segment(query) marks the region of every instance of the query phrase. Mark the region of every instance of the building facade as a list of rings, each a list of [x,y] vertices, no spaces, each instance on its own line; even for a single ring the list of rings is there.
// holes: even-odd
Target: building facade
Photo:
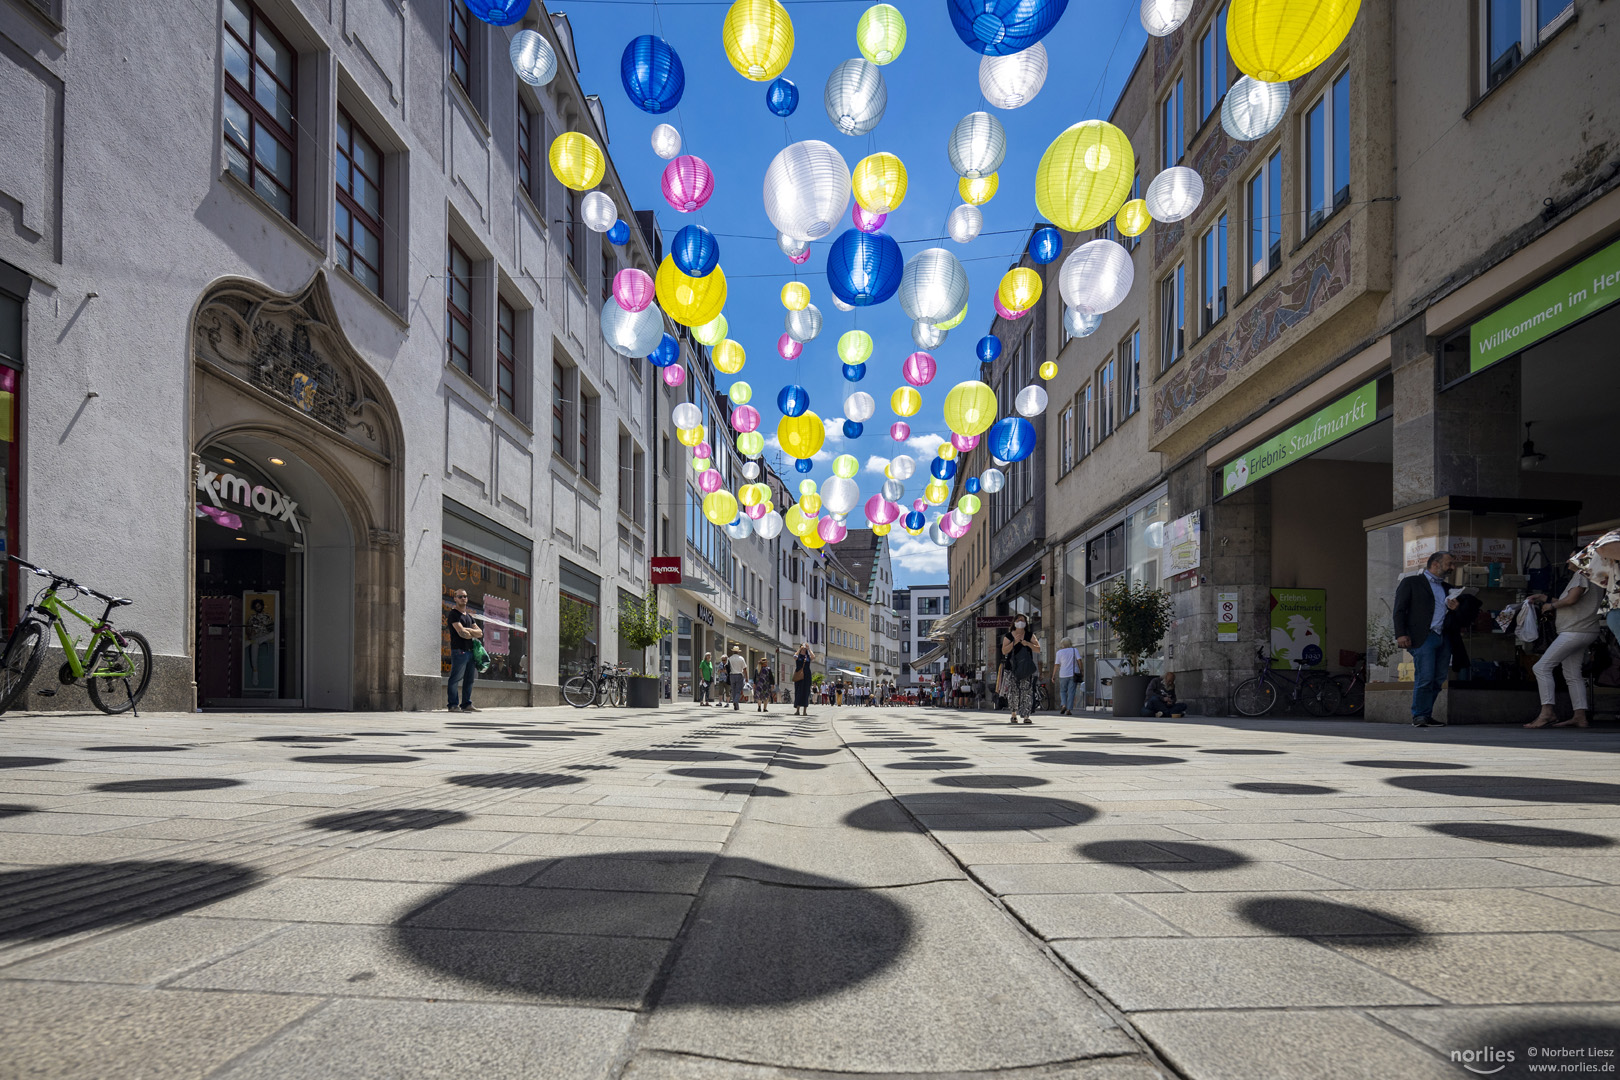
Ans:
[[[940,643],[931,639],[939,622],[952,612],[952,590],[950,585],[914,585],[894,592],[892,609],[898,623],[900,638],[901,667],[899,685],[905,688],[914,688],[926,682],[934,683],[945,669],[947,661],[943,656],[932,658],[919,666],[915,661],[937,651]]]
[[[864,585],[855,580],[853,571],[835,553],[825,559],[827,658],[826,662],[827,678],[848,684],[869,682],[872,677],[872,666],[869,654],[869,624]]]
[[[877,536],[870,528],[850,529],[837,548],[838,562],[848,570],[852,585],[862,594],[869,616],[867,639],[868,663],[866,670],[871,676],[874,686],[896,686],[900,662],[898,623],[892,612],[893,575],[888,536]]]

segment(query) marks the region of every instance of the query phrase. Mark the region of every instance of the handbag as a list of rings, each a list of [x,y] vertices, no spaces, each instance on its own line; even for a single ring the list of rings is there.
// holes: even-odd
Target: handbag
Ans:
[[[796,667],[793,676],[793,681],[797,682],[802,681],[805,675],[805,670],[801,667]]]
[[[472,662],[477,672],[484,673],[490,668],[492,661],[487,651],[481,642],[475,642],[472,651]]]
[[[1533,541],[1526,546],[1522,569],[1527,578],[1529,592],[1550,592],[1553,582],[1553,568],[1540,541]]]

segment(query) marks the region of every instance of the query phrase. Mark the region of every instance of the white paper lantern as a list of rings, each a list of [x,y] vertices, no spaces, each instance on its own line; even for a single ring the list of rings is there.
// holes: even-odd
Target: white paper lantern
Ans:
[[[1140,21],[1149,35],[1157,37],[1166,37],[1181,26],[1188,16],[1193,5],[1193,0],[1142,0],[1140,8]]]
[[[943,530],[939,522],[935,521],[927,529],[927,538],[941,548],[947,548],[955,542],[954,538]]]
[[[921,349],[933,349],[938,348],[947,340],[948,332],[939,328],[933,324],[919,320],[913,323],[911,334],[913,340]]]
[[[1117,307],[1127,296],[1134,280],[1134,264],[1130,254],[1124,247],[1112,240],[1098,238],[1075,249],[1064,262],[1059,272],[1059,287],[1062,298],[1070,307],[1085,314],[1100,315]]]
[[[1085,312],[1070,307],[1065,309],[1064,326],[1070,336],[1077,338],[1088,337],[1101,325],[1102,315]]]
[[[743,465],[742,472],[744,477],[749,480],[756,480],[760,474],[760,467],[758,463],[753,461],[748,461]]]
[[[581,210],[582,219],[590,230],[600,233],[606,233],[618,221],[617,208],[612,197],[601,191],[592,191],[587,193],[582,201]]]
[[[512,65],[519,78],[530,85],[544,86],[554,78],[557,70],[556,52],[540,33],[529,28],[515,32],[509,47],[509,54]]]
[[[1259,139],[1270,133],[1283,118],[1291,98],[1290,84],[1285,82],[1275,83],[1262,83],[1245,74],[1228,91],[1222,105],[1221,114],[1222,125],[1229,135],[1240,141],[1251,141]]]
[[[1004,160],[1006,152],[1006,133],[1000,122],[990,113],[980,111],[971,113],[961,119],[952,130],[947,146],[951,166],[958,175],[970,179],[986,177],[995,172]]]
[[[855,310],[854,305],[847,304],[839,299],[835,293],[832,297],[832,302],[836,309],[842,312],[851,312]]]
[[[731,539],[740,541],[748,539],[754,533],[753,522],[744,514],[740,514],[734,521],[725,526],[725,530]]]
[[[849,514],[858,504],[861,493],[857,481],[835,475],[822,482],[820,486],[820,492],[823,508],[833,514]]]
[[[671,413],[671,422],[677,430],[687,430],[702,425],[702,415],[697,405],[691,402],[683,402],[674,406]]]
[[[983,228],[983,212],[976,206],[964,203],[953,209],[948,216],[946,224],[946,232],[956,242],[966,244],[977,238]]]
[[[979,476],[981,491],[993,494],[1002,490],[1006,482],[1005,474],[997,468],[987,468]]]
[[[944,248],[929,248],[915,255],[905,265],[898,293],[901,308],[910,319],[933,323],[949,321],[968,301],[968,276],[960,261]]]
[[[788,335],[796,342],[807,343],[819,335],[822,327],[823,317],[816,305],[810,303],[803,310],[786,312],[785,328]]]
[[[1030,419],[1040,415],[1046,410],[1048,403],[1048,396],[1045,390],[1038,385],[1029,385],[1020,390],[1015,397],[1015,408],[1020,415]]]
[[[1032,100],[1041,89],[1047,76],[1048,60],[1046,51],[1039,41],[1021,52],[1001,56],[984,55],[981,60],[978,77],[981,93],[993,107],[1008,110],[1018,108]]]
[[[777,236],[777,241],[779,248],[783,253],[791,258],[795,258],[805,253],[809,248],[811,242],[789,236],[785,233],[778,231]]]
[[[816,140],[806,140],[787,146],[775,156],[765,175],[763,189],[764,208],[770,221],[782,233],[792,238],[807,241],[818,239],[829,234],[846,213],[851,196],[851,173],[842,156],[829,144]]]
[[[882,492],[883,498],[892,503],[896,503],[905,495],[905,485],[903,480],[890,478],[884,481]]]
[[[1195,212],[1203,197],[1204,185],[1198,171],[1185,166],[1174,166],[1159,173],[1149,185],[1143,197],[1152,218],[1160,222],[1173,222],[1185,219]]]
[[[903,454],[893,458],[887,467],[889,477],[899,481],[907,480],[914,474],[917,463],[913,457]]]
[[[874,415],[876,410],[876,404],[872,395],[863,391],[856,391],[845,400],[843,408],[844,414],[848,420],[858,423],[863,423]]]
[[[966,529],[972,525],[973,516],[958,508],[952,510],[948,516],[952,524],[958,529]]]
[[[857,58],[845,61],[834,68],[827,81],[824,96],[826,110],[835,127],[845,135],[856,136],[866,134],[873,130],[883,118],[887,103],[887,89],[879,66],[864,59]]]
[[[784,525],[782,515],[775,510],[769,512],[755,522],[754,527],[755,533],[764,540],[774,539],[782,532]]]
[[[604,302],[601,307],[600,324],[604,340],[614,351],[631,358],[643,358],[649,356],[660,344],[664,330],[663,314],[657,304],[651,304],[641,312],[627,312],[618,303]]]
[[[671,159],[680,153],[682,142],[680,134],[671,124],[663,123],[655,127],[651,136],[651,145],[657,155],[664,159]]]

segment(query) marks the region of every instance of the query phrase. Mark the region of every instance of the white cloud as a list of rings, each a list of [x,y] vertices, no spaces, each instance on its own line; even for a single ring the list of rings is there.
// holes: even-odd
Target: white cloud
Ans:
[[[901,563],[908,572],[915,574],[942,574],[948,572],[948,550],[922,538],[903,536],[891,546],[891,558],[896,562]]]
[[[892,459],[874,455],[868,457],[864,467],[866,472],[882,475],[884,470],[888,465]]]
[[[928,457],[932,457],[946,440],[938,434],[930,433],[921,435],[915,435],[906,440],[906,445],[919,454]]]
[[[843,415],[835,416],[822,417],[826,434],[826,441],[836,443],[842,443],[844,438],[843,429],[844,420]]]

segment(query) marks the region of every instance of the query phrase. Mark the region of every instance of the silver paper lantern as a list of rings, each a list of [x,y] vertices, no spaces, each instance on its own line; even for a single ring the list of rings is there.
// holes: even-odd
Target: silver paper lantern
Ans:
[[[664,331],[663,314],[656,303],[639,312],[628,312],[614,302],[604,302],[601,307],[600,324],[604,339],[610,348],[622,355],[633,358],[648,357],[660,344]]]
[[[1046,51],[1039,41],[1028,48],[1013,54],[998,56],[984,55],[981,60],[978,77],[981,93],[993,107],[1008,110],[1018,108],[1032,100],[1041,89],[1047,76],[1048,60]]]
[[[914,322],[911,333],[914,342],[922,349],[934,349],[942,345],[948,336],[948,332],[939,328],[931,323],[920,320]]]
[[[1141,24],[1150,36],[1165,37],[1172,33],[1181,26],[1190,13],[1194,0],[1141,0],[1140,11]]]
[[[956,540],[942,529],[939,520],[928,526],[927,535],[930,540],[941,548],[949,548]]]
[[[898,292],[899,304],[909,319],[935,323],[948,321],[963,309],[968,299],[968,276],[961,263],[954,255],[942,248],[929,248],[912,257],[905,265]]]
[[[909,455],[902,454],[892,459],[888,466],[888,473],[891,478],[900,481],[908,479],[914,474],[917,464],[914,458]]]
[[[998,169],[1006,155],[1006,134],[1000,122],[991,114],[981,111],[968,114],[955,125],[948,140],[947,149],[951,166],[958,175],[970,179],[987,177]]]
[[[971,243],[980,233],[983,226],[983,214],[979,207],[964,203],[953,209],[948,216],[946,223],[946,230],[951,239],[962,244]]]
[[[1082,338],[1089,336],[1101,325],[1102,315],[1081,311],[1072,307],[1065,308],[1064,323],[1065,329],[1071,337]]]
[[[905,495],[905,485],[902,479],[885,479],[882,490],[883,498],[892,503],[898,503]]]
[[[844,415],[848,420],[858,423],[863,423],[874,415],[876,410],[876,404],[872,395],[863,391],[855,391],[844,401],[843,408]]]
[[[805,253],[809,248],[811,242],[789,236],[785,233],[778,231],[777,236],[777,241],[779,248],[783,253],[791,258],[795,258]]]
[[[618,220],[617,207],[611,196],[599,190],[587,193],[582,201],[581,210],[582,219],[590,230],[600,233],[606,233]]]
[[[851,173],[842,156],[826,142],[806,140],[788,146],[778,153],[768,168],[764,179],[763,202],[768,218],[779,231],[791,238],[807,241],[818,239],[830,233],[846,212],[851,196]]]
[[[782,532],[784,525],[782,515],[773,509],[754,523],[755,534],[766,540],[774,539]]]
[[[800,343],[807,343],[819,335],[822,327],[823,316],[815,304],[809,304],[803,310],[787,312],[785,320],[785,330],[792,339]]]
[[[1149,185],[1143,197],[1151,217],[1156,221],[1169,223],[1185,219],[1195,212],[1203,197],[1204,184],[1197,170],[1184,166],[1174,166],[1160,172]]]
[[[749,480],[756,480],[760,474],[760,467],[758,463],[753,461],[748,461],[743,465],[742,472],[744,477]]]
[[[557,59],[555,51],[540,33],[531,29],[523,29],[514,34],[509,47],[509,56],[515,72],[522,81],[531,85],[544,86],[554,78],[557,70]]]
[[[740,541],[748,539],[754,532],[752,521],[744,514],[740,514],[734,521],[725,526],[725,530],[731,539]]]
[[[653,129],[651,137],[651,145],[657,155],[664,159],[671,159],[679,154],[682,144],[682,140],[679,131],[671,125],[666,123],[662,123]]]
[[[1270,133],[1282,119],[1288,107],[1291,97],[1290,83],[1262,83],[1245,74],[1228,91],[1222,105],[1221,114],[1222,125],[1229,135],[1240,141],[1251,141],[1259,139]]]
[[[993,494],[1002,490],[1006,482],[1005,474],[997,468],[987,468],[979,476],[981,491]]]
[[[855,310],[854,305],[847,304],[839,299],[835,293],[832,297],[832,302],[836,309],[842,312],[851,312]]]
[[[834,68],[827,81],[824,96],[826,110],[835,127],[843,134],[853,136],[866,134],[873,130],[883,118],[887,103],[887,89],[879,66],[864,59],[857,58],[845,61]]]
[[[823,506],[829,513],[846,515],[857,506],[861,495],[860,488],[855,480],[834,475],[822,482],[819,489]]]
[[[1046,391],[1038,385],[1029,385],[1020,390],[1015,397],[1015,409],[1023,417],[1032,418],[1040,415],[1045,412],[1048,404],[1048,396]]]
[[[673,407],[671,414],[671,421],[678,430],[688,429],[700,426],[702,422],[702,415],[697,405],[691,402],[682,402]]]
[[[1097,239],[1075,249],[1064,262],[1059,272],[1059,291],[1066,304],[1084,314],[1100,315],[1117,307],[1128,295],[1134,279],[1134,265],[1130,253],[1122,246],[1113,240]]]

